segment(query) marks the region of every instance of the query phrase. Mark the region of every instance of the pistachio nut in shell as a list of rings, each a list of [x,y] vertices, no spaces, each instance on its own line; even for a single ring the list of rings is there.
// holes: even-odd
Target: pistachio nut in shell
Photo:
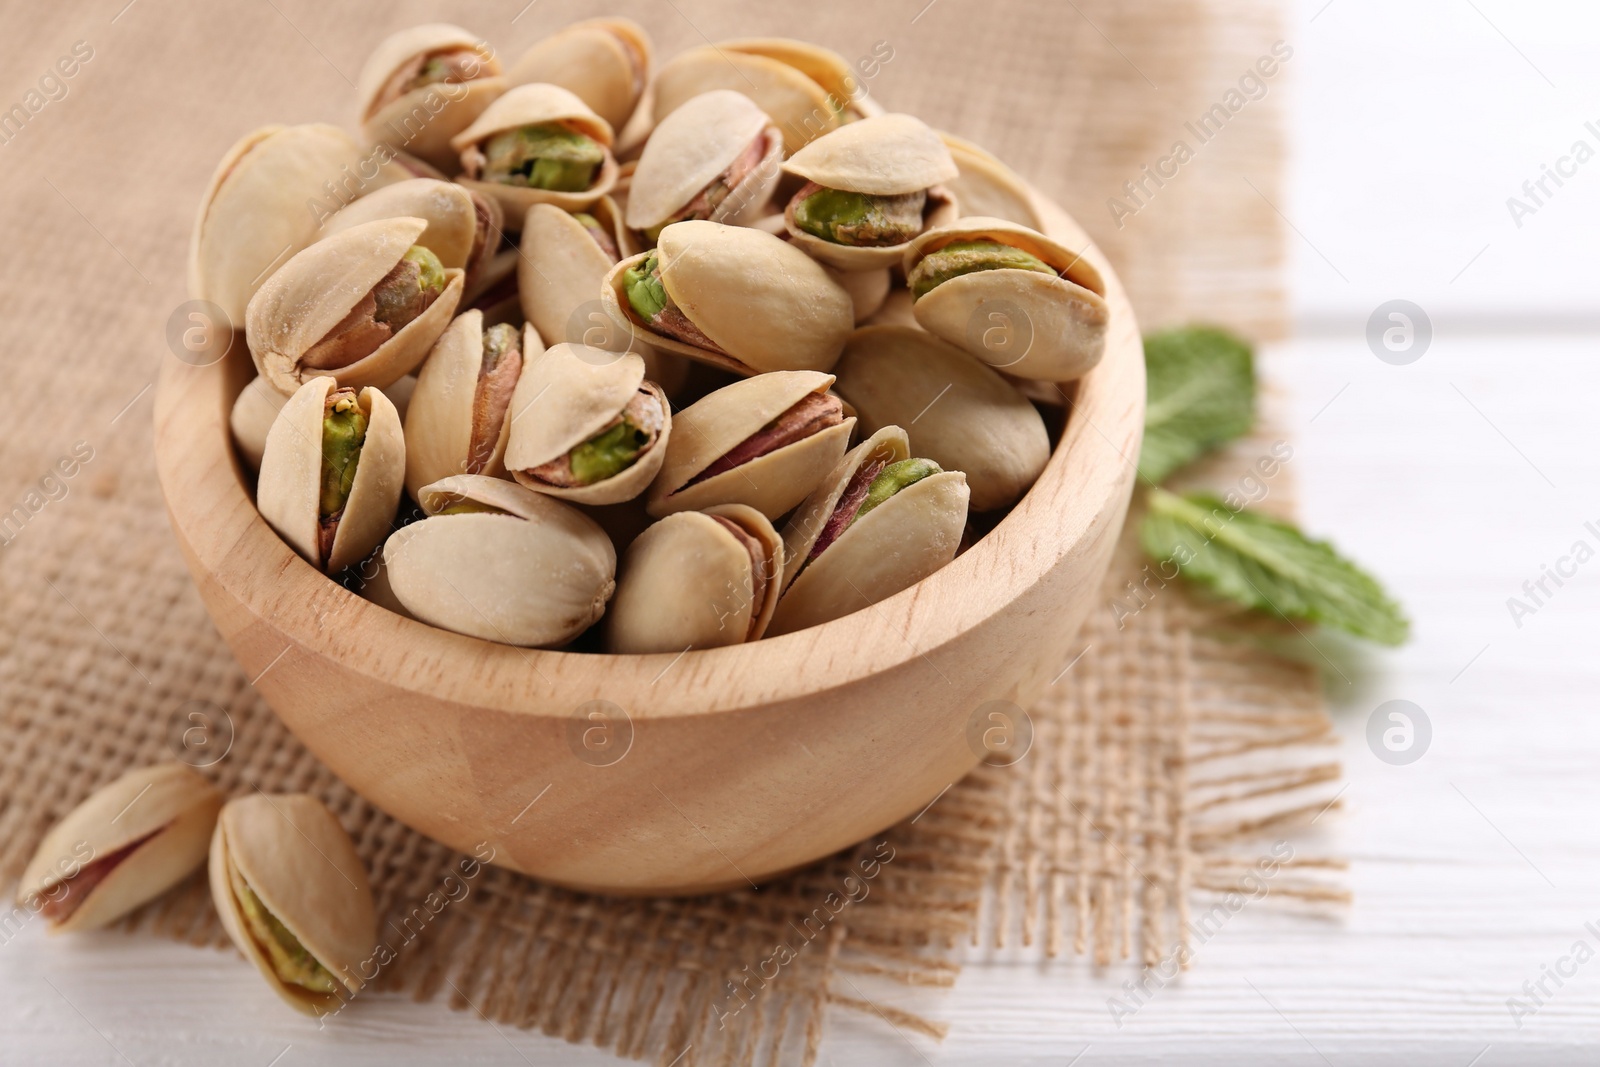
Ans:
[[[610,192],[617,178],[617,163],[611,152],[613,128],[572,93],[558,86],[540,83],[515,86],[490,105],[474,123],[451,140],[462,161],[462,184],[500,201],[508,227],[520,226],[528,208],[538,203],[549,203],[570,210],[582,210]]]
[[[610,320],[599,303],[601,284],[616,262],[638,250],[630,245],[614,200],[605,196],[585,212],[570,212],[546,203],[528,208],[522,227],[517,276],[521,307],[528,321],[551,343],[572,342],[624,352],[634,343],[630,335]]]
[[[782,596],[768,632],[775,636],[827,622],[866,607],[914,585],[952,561],[959,548],[967,518],[969,492],[963,472],[943,470],[931,461],[911,456],[907,436],[898,426],[885,426],[848,453],[812,495],[797,510],[784,531],[786,558]]]
[[[364,223],[395,218],[420,218],[428,224],[416,243],[433,251],[445,268],[460,268],[466,273],[465,284],[470,290],[478,275],[498,251],[504,219],[498,203],[455,183],[427,178],[417,178],[392,184],[360,198],[337,212],[324,224],[323,238]]]
[[[1103,354],[1109,319],[1105,282],[1098,269],[1081,253],[1024,226],[993,218],[969,217],[920,236],[907,250],[903,262],[918,324],[1010,376],[1054,383],[1073,380],[1095,367]]]
[[[208,866],[213,903],[230,939],[286,1003],[305,1014],[322,1015],[335,1010],[365,985],[361,970],[377,946],[377,917],[366,871],[345,829],[320,801],[306,794],[274,795],[259,792],[231,800],[223,807],[211,839]]]
[[[416,369],[448,324],[462,295],[463,275],[459,269],[444,268],[433,253],[416,243],[428,224],[420,218],[396,218],[360,224],[303,249],[274,273],[251,300],[245,316],[246,340],[259,373],[282,392],[291,393],[312,376],[331,375],[343,386],[387,385]]]
[[[266,378],[257,376],[248,383],[236,399],[230,411],[230,429],[232,437],[241,457],[252,471],[259,471],[268,433],[273,422],[290,397],[274,387]]]
[[[165,892],[201,866],[222,799],[216,788],[190,766],[180,763],[165,763],[134,770],[96,790],[47,832],[24,871],[17,891],[17,904],[36,909],[54,932],[92,929],[106,925]]]
[[[750,506],[776,520],[804,499],[844,454],[855,425],[838,398],[827,392],[834,378],[821,372],[772,372],[733,383],[706,396],[673,416],[674,432],[660,470],[648,494],[647,509],[656,516],[732,503]]]
[[[622,560],[616,595],[606,622],[606,650],[621,654],[680,653],[687,649],[720,647],[757,640],[764,634],[776,604],[784,565],[783,542],[768,519],[753,508],[735,504],[672,514],[649,527],[633,541]]]
[[[190,240],[188,263],[189,297],[217,304],[236,327],[244,321],[247,303],[275,267],[319,238],[319,226],[340,204],[329,196],[324,183],[342,183],[353,177],[370,187],[407,177],[403,171],[362,150],[345,131],[326,124],[262,127],[239,139],[221,159],[200,202]]]
[[[893,276],[888,268],[846,272],[828,267],[830,275],[851,297],[855,323],[861,326],[883,309],[893,289]]]
[[[782,136],[768,115],[744,94],[730,90],[714,90],[690,99],[665,118],[653,131],[638,162],[629,187],[625,224],[654,243],[661,229],[672,223],[696,218],[741,226],[762,215],[780,178],[783,153]]]
[[[1020,393],[981,361],[920,329],[892,326],[870,326],[853,333],[838,366],[837,392],[856,409],[864,433],[874,433],[886,426],[902,426],[908,431],[911,455],[929,458],[947,470],[966,473],[974,511],[992,511],[1016,502],[1036,480],[1050,457],[1050,441],[1041,415]]]
[[[419,620],[457,633],[518,646],[553,648],[568,643],[601,618],[613,591],[616,560],[614,546],[601,528],[575,507],[502,479],[459,475],[423,489],[420,495],[431,516],[391,534],[383,550],[390,586],[398,600]]]
[[[946,184],[956,195],[961,216],[998,217],[1041,232],[1045,224],[1034,205],[1034,197],[1025,181],[996,157],[973,143],[948,133],[940,133],[958,168],[959,176]]]
[[[774,371],[827,371],[832,367],[853,324],[854,308],[850,297],[817,262],[782,240],[759,230],[704,221],[686,221],[666,227],[656,249],[622,261],[607,275],[600,295],[608,313],[644,344],[745,375]]]
[[[267,436],[257,488],[257,505],[262,516],[297,553],[318,569],[334,575],[364,558],[387,536],[396,513],[404,483],[406,456],[400,417],[392,404],[380,390],[368,386],[359,393],[338,387],[332,378],[321,377],[304,384],[284,405]]]
[[[361,130],[367,141],[407,152],[450,176],[459,170],[459,157],[450,140],[474,121],[492,101],[505,91],[507,83],[492,49],[476,35],[455,25],[436,23],[406,28],[384,39],[370,55],[358,79]]]
[[[631,19],[610,17],[586,20],[569,25],[530,47],[511,66],[506,76],[512,86],[531,83],[555,84],[573,92],[616,131],[621,131],[635,111],[645,91],[651,70],[653,50],[647,31]]]
[[[541,493],[587,505],[616,504],[636,497],[646,490],[660,469],[670,443],[672,417],[669,403],[659,385],[646,380],[642,357],[562,342],[528,365],[511,401],[512,417],[504,464],[519,484]]]
[[[748,38],[688,49],[662,66],[654,85],[654,118],[658,124],[691,98],[715,89],[729,89],[748,95],[784,132],[787,153],[794,153],[811,140],[876,110],[849,64],[836,53],[802,41],[778,38]]]
[[[486,326],[483,312],[471,309],[457,317],[441,336],[420,371],[405,422],[406,462],[405,488],[414,500],[423,486],[455,474],[504,474],[503,456],[509,434],[512,396],[527,365],[544,351],[536,330],[500,323]]]
[[[959,173],[950,153],[935,131],[911,115],[885,114],[846,125],[806,145],[783,165],[786,172],[806,180],[785,208],[785,223],[791,240],[809,255],[841,270],[876,270],[898,265],[910,241],[930,228],[954,221],[959,213],[953,196],[945,185]]]

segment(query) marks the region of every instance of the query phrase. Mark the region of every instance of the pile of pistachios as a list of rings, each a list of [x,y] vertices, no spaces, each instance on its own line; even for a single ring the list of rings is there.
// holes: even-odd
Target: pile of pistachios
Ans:
[[[644,29],[610,17],[567,26],[506,67],[483,39],[452,25],[417,26],[382,41],[361,75],[361,142],[328,125],[269,127],[245,136],[223,159],[200,208],[192,244],[190,290],[242,329],[259,376],[240,393],[230,422],[263,518],[310,564],[385,607],[452,631],[525,647],[673,654],[790,633],[859,611],[932,575],[996,523],[1042,473],[1065,413],[1060,388],[1100,360],[1109,317],[1104,279],[1079,250],[1045,235],[1027,186],[994,157],[909,115],[883,112],[852,65],[830,51],[794,40],[738,40],[692,49],[657,67]]]

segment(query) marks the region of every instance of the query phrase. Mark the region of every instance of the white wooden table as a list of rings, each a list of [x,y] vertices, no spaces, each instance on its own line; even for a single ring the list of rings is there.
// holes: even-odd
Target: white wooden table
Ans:
[[[1259,904],[1244,910],[1202,948],[1195,968],[1117,1028],[1106,1005],[1134,968],[1042,963],[1025,955],[973,960],[952,993],[907,994],[902,1003],[951,1023],[943,1045],[893,1034],[876,1021],[836,1016],[822,1062],[836,1064],[1142,1063],[1587,1064],[1600,1059],[1600,958],[1600,850],[1600,715],[1600,558],[1589,560],[1517,625],[1506,604],[1582,541],[1600,551],[1600,456],[1593,430],[1600,393],[1600,289],[1591,248],[1600,218],[1600,158],[1583,167],[1517,228],[1504,202],[1582,139],[1600,147],[1583,122],[1600,118],[1599,12],[1571,3],[1494,0],[1296,0],[1290,11],[1295,180],[1281,209],[1295,227],[1295,290],[1302,336],[1265,354],[1272,377],[1289,387],[1305,522],[1382,575],[1414,616],[1416,639],[1403,651],[1368,656],[1366,670],[1332,686],[1348,766],[1347,814],[1321,822],[1322,844],[1351,856],[1355,904],[1343,922],[1310,922]],[[234,957],[113,935],[44,942],[36,925],[0,947],[0,1064],[613,1064],[610,1055],[487,1024],[437,1005],[375,1000],[324,1033],[286,1012]],[[1371,710],[1390,698],[1415,701],[1432,721],[1433,741],[1419,762],[1392,767],[1370,753],[1364,735]],[[1435,327],[1430,349],[1405,367],[1379,361],[1363,338],[1370,312],[1396,297],[1420,304]],[[1532,1011],[1516,1020],[1507,1002],[1515,996]]]

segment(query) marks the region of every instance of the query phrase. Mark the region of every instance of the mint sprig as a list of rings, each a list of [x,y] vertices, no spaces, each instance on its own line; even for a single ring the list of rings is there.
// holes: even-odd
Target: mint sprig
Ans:
[[[1146,423],[1138,473],[1150,484],[1157,484],[1200,455],[1249,431],[1254,422],[1255,382],[1252,350],[1248,344],[1223,330],[1207,327],[1192,327],[1161,332],[1145,338],[1144,347],[1147,375]]]
[[[1401,645],[1409,637],[1409,624],[1398,605],[1374,578],[1338,553],[1329,542],[1312,540],[1294,526],[1253,511],[1234,510],[1218,497],[1203,493],[1180,495],[1154,488],[1148,494],[1149,511],[1140,529],[1141,545],[1155,560],[1172,560],[1184,577],[1198,581],[1230,601],[1286,618],[1315,621],[1387,645]]]

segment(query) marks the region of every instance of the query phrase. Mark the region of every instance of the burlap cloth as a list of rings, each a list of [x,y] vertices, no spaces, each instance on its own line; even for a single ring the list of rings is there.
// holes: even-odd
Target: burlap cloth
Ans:
[[[704,39],[791,32],[859,57],[886,41],[894,53],[870,88],[884,102],[987,145],[1075,213],[1118,265],[1146,327],[1195,319],[1224,322],[1262,339],[1282,333],[1279,110],[1292,59],[1204,145],[1186,127],[1224,98],[1280,35],[1271,0],[896,0],[810,0],[802,6],[697,0],[668,4],[562,2],[332,4],[295,0],[258,4],[110,0],[70,7],[4,3],[4,99],[29,105],[30,121],[0,142],[0,225],[8,255],[0,294],[1,424],[0,549],[0,885],[11,884],[45,828],[93,788],[134,765],[172,756],[198,722],[232,721],[231,751],[207,770],[228,790],[308,790],[326,798],[359,843],[400,958],[382,981],[408,993],[666,1064],[811,1061],[831,1004],[873,1012],[891,1026],[940,1033],[940,1024],[885,1006],[872,990],[886,980],[948,986],[965,945],[1026,943],[1103,962],[1131,956],[1157,965],[1196,937],[1190,906],[1236,887],[1279,828],[1320,815],[1340,773],[1316,747],[1330,738],[1314,669],[1262,652],[1263,628],[1203,607],[1180,589],[1149,584],[1128,541],[1073,663],[1033,713],[1034,747],[1015,767],[984,767],[864,851],[894,850],[867,898],[847,906],[769,983],[750,976],[841,884],[846,856],[754,891],[690,900],[610,901],[567,893],[492,869],[436,914],[427,904],[456,858],[355,798],[292,738],[256,695],[204,615],[169,533],[151,459],[150,394],[169,314],[184,299],[183,256],[195,203],[219,154],[242,132],[267,122],[351,121],[355,75],[371,45],[394,28],[429,20],[461,21],[513,56],[556,26],[609,9],[643,21],[665,55]],[[202,944],[223,943],[200,878],[126,924]],[[1327,901],[1341,892],[1314,877],[1321,863],[1300,854],[1273,879],[1273,895]],[[1195,151],[1171,180],[1133,201],[1124,192],[1182,139]],[[1218,484],[1237,482],[1253,450],[1247,445],[1212,464]],[[70,78],[39,84],[75,48],[93,53]],[[1285,507],[1287,471],[1272,482],[1268,506]],[[1137,210],[1114,222],[1109,196]]]

